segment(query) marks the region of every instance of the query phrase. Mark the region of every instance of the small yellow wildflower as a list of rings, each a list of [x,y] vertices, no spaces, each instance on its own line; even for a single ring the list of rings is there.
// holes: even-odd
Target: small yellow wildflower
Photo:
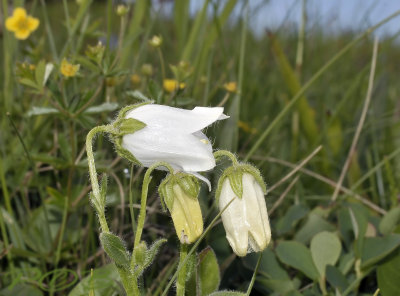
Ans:
[[[139,85],[141,81],[141,77],[137,74],[132,74],[134,75],[131,75],[130,79],[132,83],[132,84],[137,85]]]
[[[175,91],[179,88],[179,89],[183,89],[187,86],[186,85],[185,83],[180,83],[176,80],[172,79],[165,79],[163,82],[163,86],[166,92],[171,93]]]
[[[39,25],[39,19],[29,16],[24,8],[19,7],[14,9],[13,15],[7,18],[5,25],[8,30],[14,32],[16,38],[22,40],[27,39],[31,33],[37,29]]]
[[[162,37],[160,36],[154,35],[149,41],[149,43],[152,47],[157,48],[161,46],[162,42]]]
[[[62,61],[60,70],[62,75],[66,77],[74,77],[78,71],[80,67],[79,63],[75,65],[70,63],[64,58]]]
[[[237,83],[235,82],[227,82],[229,83],[225,83],[224,86],[223,86],[226,91],[233,93],[237,91]]]
[[[32,72],[33,71],[36,69],[36,66],[33,64],[29,64],[29,68]]]

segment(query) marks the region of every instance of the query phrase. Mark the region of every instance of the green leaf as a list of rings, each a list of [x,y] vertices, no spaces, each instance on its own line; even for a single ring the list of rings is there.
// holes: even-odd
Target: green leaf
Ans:
[[[326,268],[326,278],[330,285],[340,290],[340,291],[344,291],[348,286],[348,284],[347,280],[344,275],[340,272],[340,270],[335,267],[331,265],[327,265]]]
[[[400,287],[400,268],[399,270],[400,262],[400,251],[395,256],[391,256],[386,262],[378,266],[377,271],[377,276],[378,286],[383,296],[395,296],[399,295]]]
[[[130,260],[129,255],[126,249],[124,241],[120,238],[113,234],[104,232],[100,234],[100,240],[104,249],[107,254],[115,263],[116,264],[122,267],[127,270],[129,270],[130,266],[129,267]]]
[[[400,246],[400,234],[392,234],[381,238],[382,237],[365,238],[362,250],[361,257],[361,268],[365,268],[377,263],[388,255]]]
[[[269,248],[268,248],[263,251],[263,255],[258,269],[260,274],[264,274],[268,275],[271,279],[278,280],[284,280],[290,281],[290,277],[286,271],[277,260],[275,255],[273,251]],[[244,257],[243,260],[246,267],[253,271],[257,263],[259,257],[259,253],[251,253]]]
[[[36,83],[36,82],[28,78],[23,78],[19,79],[19,81],[20,83],[30,87],[34,88],[38,90],[40,90],[40,89]]]
[[[379,230],[382,234],[386,235],[391,233],[393,232],[400,221],[400,207],[395,207],[385,214],[385,215],[382,219],[379,224]]]
[[[312,257],[322,279],[325,275],[325,269],[328,264],[334,266],[339,258],[341,251],[341,243],[338,237],[334,233],[324,231],[319,233],[312,238],[310,248]]]
[[[51,107],[39,107],[33,106],[27,113],[27,115],[28,117],[40,115],[57,114],[60,112],[56,109]]]
[[[302,227],[296,234],[294,238],[295,240],[305,244],[308,244],[314,235],[322,231],[334,231],[335,229],[336,228],[329,223],[328,224],[327,220],[322,217],[313,210],[308,216],[306,221],[304,225]]]
[[[217,290],[219,286],[220,280],[220,274],[218,262],[215,254],[213,250],[209,247],[200,252],[198,256],[198,266],[197,270],[198,284],[200,288],[201,294],[205,296]]]
[[[276,251],[278,257],[280,261],[304,273],[308,277],[313,280],[317,280],[319,278],[319,274],[317,269],[314,264],[311,254],[310,250],[306,248],[303,244],[295,241],[283,241],[277,246]]]
[[[276,228],[278,235],[282,235],[294,229],[295,225],[297,224],[299,220],[306,216],[309,211],[308,207],[304,205],[300,204],[295,204],[297,205],[292,205],[287,211],[283,217],[279,219]]]
[[[118,282],[120,279],[116,266],[113,264],[109,264],[100,268],[94,269],[92,277],[90,274],[80,281],[68,295],[69,296],[77,296],[88,295],[91,290],[94,292],[94,295],[108,296],[115,295],[116,290],[118,290],[119,286]]]
[[[41,60],[36,66],[35,71],[35,77],[36,83],[40,90],[42,90],[43,89],[45,73],[46,67],[46,65],[44,61],[45,60]]]
[[[0,295],[3,296],[27,296],[25,295],[34,296],[41,296],[44,294],[39,289],[33,286],[21,283],[19,283],[12,287],[7,287],[1,290],[0,291]]]
[[[145,269],[149,266],[150,266],[162,245],[168,241],[165,239],[160,239],[156,241],[155,241],[146,252],[146,254],[144,262],[144,269]]]
[[[110,112],[115,110],[119,107],[118,103],[112,102],[106,102],[99,105],[90,107],[85,110],[84,113],[89,114],[94,114],[104,112]]]
[[[279,294],[283,294],[288,292],[294,289],[296,289],[295,283],[289,279],[271,279],[263,278],[261,279],[257,279],[257,282],[267,288],[270,289]]]

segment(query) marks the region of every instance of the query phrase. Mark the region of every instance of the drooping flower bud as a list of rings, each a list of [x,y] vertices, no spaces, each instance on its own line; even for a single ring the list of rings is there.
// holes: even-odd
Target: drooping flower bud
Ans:
[[[271,233],[266,204],[264,197],[266,190],[265,184],[259,172],[255,167],[245,164],[240,164],[227,168],[224,172],[219,181],[216,196],[220,210],[223,210],[228,204],[228,206],[222,214],[222,219],[226,234],[227,239],[233,250],[239,256],[244,256],[248,253],[253,251],[257,252],[265,249],[269,243],[271,238]]]
[[[200,186],[197,180],[194,176],[184,173],[177,173],[175,174],[169,174],[159,186],[159,192],[163,207],[167,207],[172,217],[177,236],[182,244],[191,244],[203,233],[203,220],[198,198]]]

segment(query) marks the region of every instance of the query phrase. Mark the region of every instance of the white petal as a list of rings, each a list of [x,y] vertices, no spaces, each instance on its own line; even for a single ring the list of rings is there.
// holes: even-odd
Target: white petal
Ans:
[[[248,246],[248,226],[245,220],[244,211],[244,204],[243,199],[239,199],[234,193],[231,188],[229,180],[225,179],[224,183],[223,183],[219,200],[219,207],[221,211],[234,197],[234,200],[222,214],[221,216],[226,233],[226,236],[230,245],[235,253],[240,256],[244,256],[247,254]]]
[[[269,242],[271,237],[270,227],[264,195],[260,186],[252,175],[245,173],[243,176],[243,202],[244,200],[246,222],[249,226],[250,237],[250,245],[254,251],[259,251],[265,249]]]
[[[126,118],[134,118],[143,122],[150,127],[165,128],[177,130],[188,133],[192,133],[199,131],[215,122],[215,121],[227,118],[223,113],[223,107],[215,107],[211,108],[207,107],[196,107],[192,110],[181,109],[163,105],[152,104],[148,104],[139,107],[127,113]]]
[[[170,164],[175,169],[194,172],[210,170],[215,167],[215,161],[210,147],[210,143],[203,143],[200,139],[193,135],[180,133],[175,130],[152,128],[148,126],[138,131],[133,134],[125,135],[122,141],[122,146],[133,154],[144,166],[148,167],[159,161],[164,161]]]

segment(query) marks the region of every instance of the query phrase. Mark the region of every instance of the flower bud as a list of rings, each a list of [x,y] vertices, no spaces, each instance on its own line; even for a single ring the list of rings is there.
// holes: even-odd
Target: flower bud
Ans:
[[[240,165],[231,167],[225,170],[218,183],[218,185],[216,197],[221,211],[228,205],[224,212],[221,215],[226,234],[227,239],[233,250],[239,256],[244,256],[249,252],[255,251],[256,252],[264,250],[270,242],[271,237],[271,233],[266,204],[264,197],[266,190],[264,182],[258,170],[252,166],[240,164]]]
[[[177,80],[171,79],[165,79],[163,82],[163,87],[166,92],[171,93],[179,89],[183,90],[186,86],[186,84],[181,82],[180,84]]]
[[[152,47],[157,48],[161,46],[162,42],[162,37],[160,36],[154,35],[149,41],[149,43]]]
[[[198,199],[197,199],[200,188],[200,186],[197,180],[194,176],[183,173],[178,173],[176,174],[171,174],[166,177],[160,185],[159,192],[163,206],[165,204],[171,215],[178,238],[182,244],[191,244],[203,233],[203,223],[201,210]]]
[[[123,16],[127,14],[129,10],[129,8],[125,5],[118,5],[117,8],[117,15],[119,16]]]
[[[143,64],[141,68],[141,71],[143,75],[148,76],[152,76],[153,74],[153,68],[151,64]]]
[[[225,90],[231,93],[235,93],[237,90],[237,83],[235,82],[227,82],[229,83],[225,83],[223,86]]]

